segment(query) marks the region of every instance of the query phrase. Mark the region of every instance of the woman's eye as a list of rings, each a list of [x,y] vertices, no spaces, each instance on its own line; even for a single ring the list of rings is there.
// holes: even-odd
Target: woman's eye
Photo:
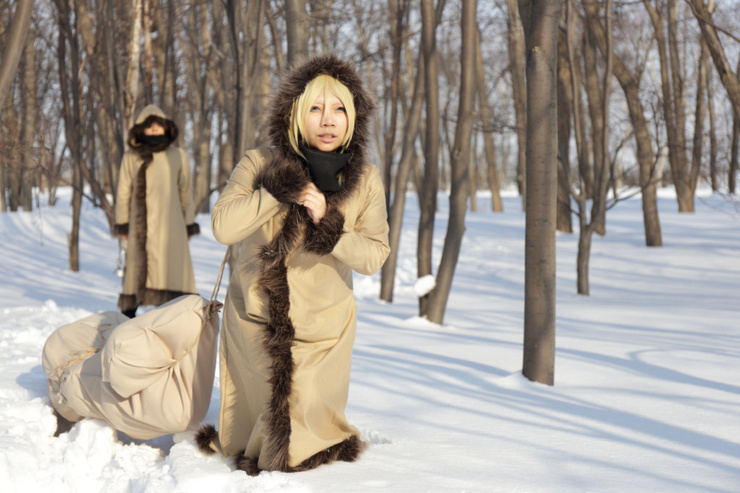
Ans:
[[[345,107],[339,107],[338,106],[337,111],[343,112],[347,112],[346,111]]]
[[[322,111],[320,110],[322,109],[317,106],[312,106],[310,109],[310,111]]]

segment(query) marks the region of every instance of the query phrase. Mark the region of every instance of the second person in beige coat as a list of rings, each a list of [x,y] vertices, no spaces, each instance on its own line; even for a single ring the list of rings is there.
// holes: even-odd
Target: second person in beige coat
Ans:
[[[194,208],[190,186],[190,170],[187,157],[183,149],[175,145],[178,134],[178,127],[156,106],[148,105],[138,115],[128,137],[129,150],[125,153],[121,164],[117,192],[115,233],[128,241],[126,268],[124,274],[122,292],[119,297],[118,306],[124,314],[133,318],[139,305],[160,305],[184,294],[194,294],[196,290],[192,263],[188,245],[189,237],[200,232],[199,226],[194,220]]]
[[[384,192],[378,169],[366,160],[370,116],[375,106],[351,65],[333,56],[315,56],[285,75],[272,99],[267,124],[272,147],[247,152],[235,168],[212,212],[212,229],[218,242],[239,247],[240,253],[229,283],[224,309],[220,348],[220,379],[221,405],[218,429],[207,424],[196,437],[201,450],[235,457],[237,467],[253,476],[262,470],[301,471],[336,460],[355,461],[364,447],[358,430],[345,419],[352,351],[356,329],[356,311],[352,282],[353,271],[369,276],[379,270],[389,253],[388,230]]]

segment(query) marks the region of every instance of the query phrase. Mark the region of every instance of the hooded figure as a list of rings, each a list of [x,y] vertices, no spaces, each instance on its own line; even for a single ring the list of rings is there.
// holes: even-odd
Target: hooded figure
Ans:
[[[212,212],[212,230],[218,242],[237,246],[240,252],[230,280],[224,308],[220,352],[220,381],[221,403],[218,430],[206,424],[196,437],[201,450],[235,457],[237,467],[253,476],[261,470],[302,471],[336,460],[355,461],[364,447],[357,429],[348,423],[344,413],[348,394],[352,348],[356,331],[356,307],[353,295],[353,271],[370,276],[379,270],[389,253],[387,217],[384,192],[378,169],[366,161],[369,121],[374,105],[352,66],[333,55],[312,57],[286,75],[273,95],[266,121],[272,147],[248,151],[237,165]]]
[[[116,206],[116,224],[113,233],[129,239],[122,291],[119,297],[118,306],[124,314],[133,317],[139,305],[160,305],[184,294],[192,294],[196,292],[192,263],[188,246],[189,237],[200,232],[198,224],[194,222],[194,208],[191,196],[189,162],[183,149],[173,145],[178,136],[178,127],[157,107],[149,104],[141,111],[129,133],[128,142],[130,149],[124,155],[120,169]]]

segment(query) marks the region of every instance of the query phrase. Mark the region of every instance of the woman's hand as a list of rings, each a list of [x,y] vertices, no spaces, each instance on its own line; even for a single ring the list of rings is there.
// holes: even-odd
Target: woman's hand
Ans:
[[[313,183],[309,183],[300,193],[298,203],[306,208],[309,216],[313,221],[317,225],[326,213],[326,203],[324,195]]]

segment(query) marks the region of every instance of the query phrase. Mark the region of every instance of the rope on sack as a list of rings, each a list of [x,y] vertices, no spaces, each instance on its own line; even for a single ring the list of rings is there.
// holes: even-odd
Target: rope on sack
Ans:
[[[190,347],[177,358],[175,360],[170,366],[176,364],[182,360],[185,356],[189,354],[198,343],[203,330],[213,314],[217,313],[222,308],[222,303],[218,302],[216,299],[221,283],[225,266],[229,257],[230,251],[230,247],[227,247],[225,255],[220,267],[219,273],[209,301],[204,310],[204,315],[199,333]]]

